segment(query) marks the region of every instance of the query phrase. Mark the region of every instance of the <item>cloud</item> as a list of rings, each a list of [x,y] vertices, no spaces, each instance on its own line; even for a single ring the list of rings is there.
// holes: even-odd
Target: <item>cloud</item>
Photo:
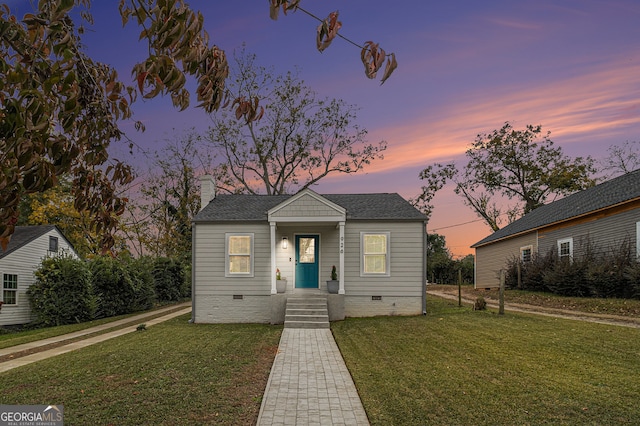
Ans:
[[[423,165],[461,155],[474,140],[477,134],[488,132],[500,127],[508,120],[517,128],[530,124],[541,124],[544,130],[552,132],[551,137],[556,143],[571,143],[588,139],[606,138],[610,139],[629,129],[640,129],[640,61],[624,58],[612,62],[585,67],[580,74],[542,83],[517,86],[483,88],[454,99],[447,104],[438,108],[431,106],[420,114],[424,119],[403,122],[399,125],[371,130],[371,139],[382,138],[388,140],[391,147],[385,155],[385,160],[376,166],[381,170],[388,170],[400,167]]]

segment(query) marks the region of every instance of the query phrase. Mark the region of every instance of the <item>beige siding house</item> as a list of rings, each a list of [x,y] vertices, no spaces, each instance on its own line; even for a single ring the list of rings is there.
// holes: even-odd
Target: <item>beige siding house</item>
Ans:
[[[5,251],[0,250],[0,277],[2,281],[2,291],[0,295],[0,326],[19,325],[31,322],[33,318],[29,301],[26,293],[28,289],[35,281],[34,273],[40,266],[44,257],[55,256],[65,253],[77,257],[75,250],[56,226],[17,226]]]
[[[343,194],[321,195],[306,189],[294,195],[216,195],[213,182],[206,176],[203,181],[203,208],[193,221],[193,321],[201,323],[252,322],[281,323],[284,319],[282,308],[291,295],[315,293],[328,294],[327,282],[335,265],[338,281],[337,295],[329,295],[338,301],[339,312],[329,313],[332,320],[350,316],[401,315],[417,315],[425,312],[425,216],[397,194]]]
[[[476,251],[475,264],[475,288],[499,287],[500,280],[500,271],[506,267],[508,261],[515,256],[527,262],[534,254],[542,255],[554,251],[560,256],[580,256],[588,245],[603,250],[607,250],[624,242],[629,242],[640,260],[640,170],[636,170],[538,208],[472,246]]]

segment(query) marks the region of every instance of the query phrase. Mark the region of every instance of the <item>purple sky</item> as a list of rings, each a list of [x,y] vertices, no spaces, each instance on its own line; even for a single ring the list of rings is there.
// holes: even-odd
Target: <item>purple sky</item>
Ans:
[[[230,55],[245,42],[247,50],[258,55],[258,61],[282,72],[299,65],[304,81],[323,97],[340,98],[359,107],[358,124],[369,130],[369,142],[385,140],[390,144],[383,161],[376,162],[363,175],[330,177],[313,189],[320,193],[397,192],[409,199],[420,192],[419,170],[436,161],[463,160],[463,153],[478,133],[492,132],[509,120],[517,130],[529,124],[541,124],[567,155],[605,158],[609,146],[640,139],[640,3],[636,0],[513,1],[441,1],[407,0],[400,2],[376,2],[369,0],[303,0],[301,5],[321,18],[338,9],[343,26],[341,34],[361,44],[370,39],[397,56],[399,67],[385,84],[365,78],[358,48],[338,39],[322,54],[315,49],[315,20],[299,12],[270,21],[267,0],[223,1],[188,1],[193,8],[202,11],[211,40]],[[132,65],[142,58],[143,47],[136,42],[139,29],[132,24],[123,29],[115,0],[94,0],[92,9],[97,24],[84,38],[89,53],[96,59],[116,67],[124,81],[128,81]],[[173,134],[171,129],[206,128],[210,121],[205,113],[194,108],[178,114],[168,98],[135,104],[135,118],[146,123],[147,131],[143,134],[134,133],[132,125],[124,124],[130,138],[146,148],[161,144]],[[452,253],[459,255],[472,252],[468,247],[491,232],[448,188],[435,198],[436,208],[428,227],[445,236]],[[10,8],[22,10],[27,1],[9,1]]]

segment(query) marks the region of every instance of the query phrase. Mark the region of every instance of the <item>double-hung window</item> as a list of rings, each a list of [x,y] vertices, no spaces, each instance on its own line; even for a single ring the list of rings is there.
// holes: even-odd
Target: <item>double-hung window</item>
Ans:
[[[573,257],[573,238],[564,238],[566,239],[561,239],[557,241],[558,255],[560,259],[567,259],[571,260]]]
[[[532,258],[532,247],[530,244],[529,246],[521,247],[520,250],[520,257],[522,262],[524,263],[531,262]]]
[[[390,232],[380,232],[376,233],[362,232],[361,235],[361,276],[390,276]]]
[[[13,274],[3,274],[3,301],[5,305],[17,305],[18,275]]]
[[[225,275],[229,277],[239,276],[252,277],[254,273],[253,267],[254,263],[254,233],[227,233],[225,236],[226,260]]]

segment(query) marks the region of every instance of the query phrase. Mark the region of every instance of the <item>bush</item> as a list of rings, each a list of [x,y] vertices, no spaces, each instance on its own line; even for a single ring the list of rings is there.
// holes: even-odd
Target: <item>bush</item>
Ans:
[[[531,262],[522,262],[519,258],[514,256],[507,264],[507,269],[505,283],[505,288],[533,291],[549,291],[544,280],[544,272],[554,269],[556,262],[556,254],[554,250],[542,256],[533,256]],[[519,287],[518,283],[518,264],[520,267],[521,282]]]
[[[27,292],[33,311],[37,318],[38,323],[45,326],[53,326],[83,322],[93,319],[96,311],[96,298],[92,290],[91,279],[91,274],[87,265],[83,261],[67,256],[45,258],[40,268],[35,272],[36,280]]]
[[[524,263],[517,257],[512,258],[507,262],[506,287],[512,289],[519,289],[531,291],[545,291],[565,296],[615,298],[631,298],[640,299],[640,264],[636,259],[631,245],[627,240],[615,245],[608,250],[601,250],[586,241],[583,246],[581,252],[585,254],[572,260],[566,259],[558,259],[556,251],[552,250],[543,256],[535,256],[531,262]],[[521,286],[518,286],[518,266],[520,267],[521,281]]]
[[[90,262],[94,292],[98,298],[97,318],[108,317],[135,312],[151,308],[154,304],[155,296],[150,270],[143,262],[126,258],[122,259],[105,256],[96,258]]]
[[[177,301],[188,296],[190,292],[190,287],[186,275],[186,269],[182,262],[168,258],[157,258],[154,263],[153,270],[153,275],[156,295],[159,301]]]
[[[148,258],[142,258],[140,259],[130,259],[126,262],[131,278],[134,283],[134,287],[136,290],[132,306],[133,312],[138,311],[151,309],[154,305],[157,299],[155,291],[154,282],[152,272],[153,266],[152,261]]]
[[[592,295],[590,287],[586,280],[586,266],[585,262],[575,261],[568,259],[563,259],[556,262],[553,268],[543,273],[543,281],[546,288],[553,293],[564,296],[588,297]]]

